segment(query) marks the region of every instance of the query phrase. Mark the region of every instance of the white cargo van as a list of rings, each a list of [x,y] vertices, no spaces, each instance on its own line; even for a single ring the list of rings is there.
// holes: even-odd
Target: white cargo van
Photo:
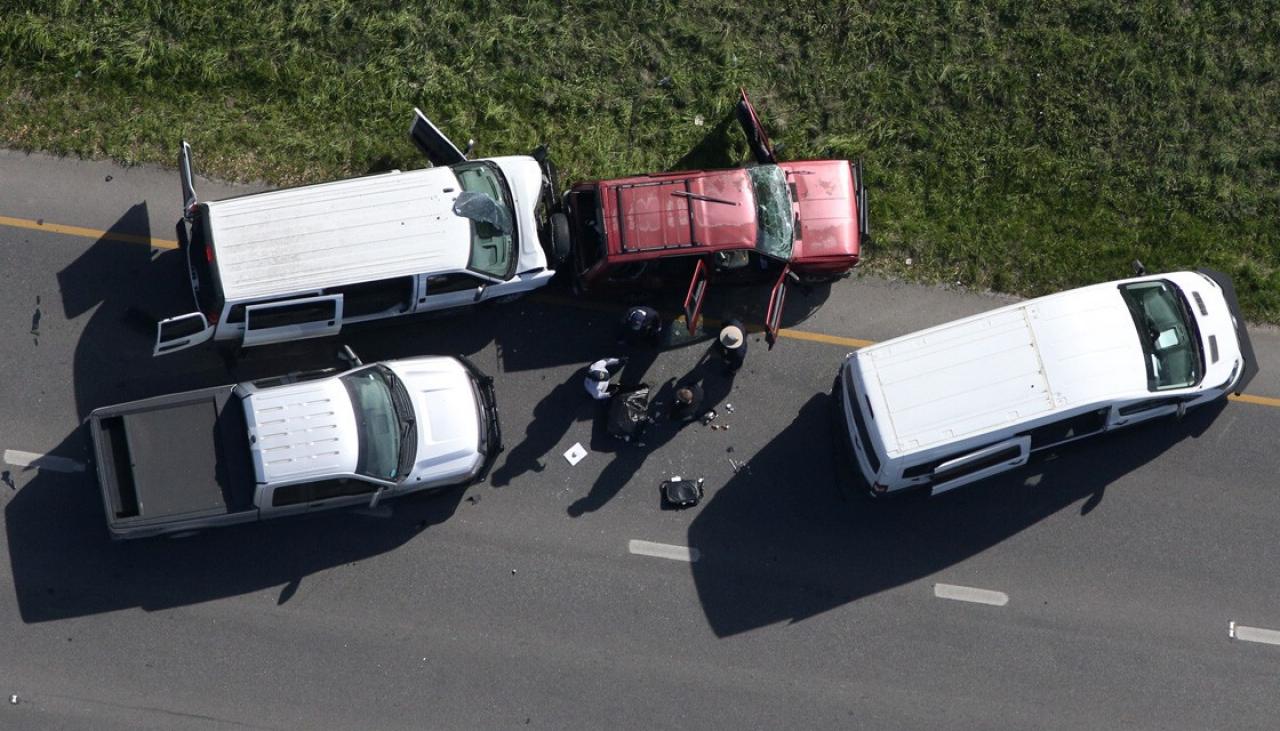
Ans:
[[[848,355],[837,378],[835,394],[842,411],[855,463],[875,495],[911,488],[928,488],[935,495],[1025,464],[1031,453],[1110,430],[1169,415],[1243,389],[1256,372],[1256,362],[1230,279],[1222,273],[1205,270],[1148,276],[1089,286],[1011,305],[867,347]]]
[[[154,355],[168,354],[214,339],[241,347],[337,334],[345,324],[453,308],[520,294],[547,284],[569,248],[567,218],[553,210],[558,204],[554,169],[544,154],[469,160],[417,109],[410,136],[436,167],[388,173],[205,202],[196,199],[189,145],[183,141],[179,163],[184,201],[184,224],[178,228],[187,257],[196,310],[158,323]]]

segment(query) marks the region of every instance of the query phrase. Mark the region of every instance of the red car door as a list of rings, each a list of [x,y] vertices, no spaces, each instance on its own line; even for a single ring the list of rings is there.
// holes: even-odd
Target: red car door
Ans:
[[[694,271],[684,302],[684,313],[689,334],[694,335],[699,316],[705,299],[708,287],[708,270],[704,259],[699,259]]]
[[[746,93],[745,88],[740,88],[740,99],[736,107],[737,118],[743,129],[752,152],[757,162],[761,164],[773,164],[777,162],[773,147],[765,132],[758,116]]]

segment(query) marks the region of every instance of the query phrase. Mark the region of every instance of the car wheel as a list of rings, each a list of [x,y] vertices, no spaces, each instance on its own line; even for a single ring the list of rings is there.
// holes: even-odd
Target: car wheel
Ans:
[[[555,260],[552,265],[558,267],[568,259],[571,252],[570,228],[567,215],[558,211],[550,216],[552,232],[552,255]]]

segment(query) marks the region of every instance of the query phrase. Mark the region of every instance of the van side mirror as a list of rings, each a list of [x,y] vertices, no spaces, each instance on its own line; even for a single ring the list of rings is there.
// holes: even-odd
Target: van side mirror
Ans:
[[[466,146],[463,152],[463,158],[469,158],[474,148],[475,144],[474,138],[469,138]]]
[[[368,508],[371,510],[376,508],[383,494],[387,490],[387,486],[379,486],[372,496]]]
[[[486,284],[481,284],[476,287],[476,289],[473,301],[478,302],[481,300],[488,285]]]
[[[1186,402],[1178,402],[1175,418],[1180,421],[1184,418],[1186,411]]]
[[[1136,258],[1132,263],[1132,269],[1134,276],[1145,276],[1147,272],[1145,267],[1141,261]]]

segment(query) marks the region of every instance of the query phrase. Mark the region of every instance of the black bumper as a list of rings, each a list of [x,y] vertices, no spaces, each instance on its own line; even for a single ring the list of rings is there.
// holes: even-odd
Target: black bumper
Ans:
[[[1237,339],[1243,362],[1241,375],[1232,389],[1237,396],[1244,391],[1248,384],[1259,371],[1257,361],[1247,329],[1246,322],[1240,308],[1231,278],[1227,274],[1211,269],[1203,268],[1198,271],[1218,284],[1221,289],[1233,319]]]
[[[485,374],[468,359],[461,356],[456,356],[472,376],[476,392],[484,415],[485,443],[483,451],[484,459],[480,470],[473,480],[478,483],[486,478],[498,456],[504,449],[499,416],[493,384],[493,378]]]

